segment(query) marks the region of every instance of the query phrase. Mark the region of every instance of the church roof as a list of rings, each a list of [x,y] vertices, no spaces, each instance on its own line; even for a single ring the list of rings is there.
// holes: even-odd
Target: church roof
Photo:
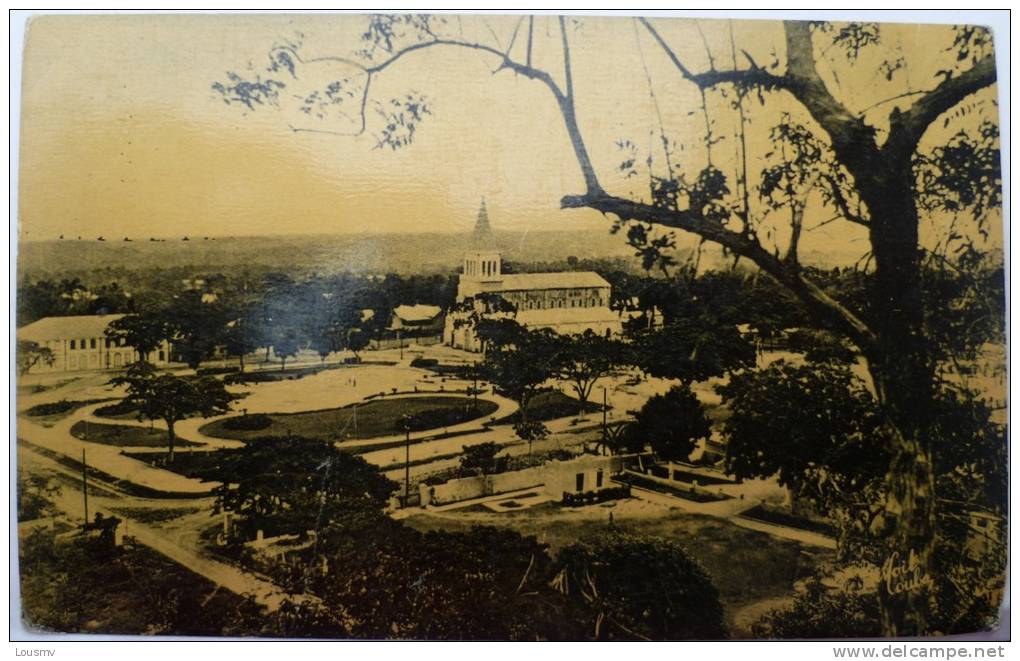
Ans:
[[[517,291],[589,288],[601,288],[611,286],[608,282],[595,272],[585,271],[569,271],[567,272],[531,273],[513,274],[502,274],[497,291]]]
[[[123,314],[110,314],[108,315],[88,315],[47,317],[40,319],[17,330],[16,339],[39,342],[77,338],[81,337],[85,338],[102,337],[106,329],[111,322],[124,316]]]
[[[487,209],[483,198],[478,214],[472,237],[472,247],[475,249],[492,249],[495,245],[495,241],[492,229],[489,221]]]

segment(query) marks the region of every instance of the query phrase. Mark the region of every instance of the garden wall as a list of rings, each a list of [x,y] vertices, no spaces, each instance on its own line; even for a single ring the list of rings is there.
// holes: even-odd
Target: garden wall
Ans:
[[[548,495],[559,501],[565,491],[571,493],[600,490],[615,486],[610,481],[610,476],[623,470],[626,462],[634,456],[605,456],[583,455],[573,459],[548,462],[542,465],[521,470],[491,475],[454,479],[438,485],[419,484],[422,506],[447,504],[535,487],[543,487]],[[584,474],[581,490],[576,488],[579,474]],[[601,471],[602,477],[600,482],[597,476]]]

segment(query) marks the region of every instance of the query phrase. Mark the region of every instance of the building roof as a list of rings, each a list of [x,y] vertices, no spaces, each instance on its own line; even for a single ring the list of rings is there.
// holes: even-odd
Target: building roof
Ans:
[[[393,312],[396,317],[405,322],[420,322],[431,321],[441,314],[442,311],[440,307],[436,306],[415,304],[417,305],[401,305],[396,307]]]
[[[495,247],[495,241],[492,229],[490,224],[484,199],[483,197],[474,229],[471,244],[475,249],[490,249]]]
[[[619,323],[622,319],[621,314],[605,306],[597,307],[557,308],[518,311],[514,318],[520,324],[532,327],[568,325]]]
[[[496,291],[513,291],[544,290],[611,287],[609,283],[597,273],[588,271],[566,272],[533,273],[513,274],[503,274]]]
[[[123,314],[110,314],[108,315],[90,315],[47,317],[40,319],[17,330],[17,339],[38,342],[78,338],[102,337],[106,329],[111,322],[124,316]]]

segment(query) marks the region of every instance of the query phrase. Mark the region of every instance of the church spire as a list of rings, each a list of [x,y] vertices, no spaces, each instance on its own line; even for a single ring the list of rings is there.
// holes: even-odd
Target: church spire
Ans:
[[[493,248],[495,243],[493,232],[490,225],[485,201],[483,196],[481,203],[476,222],[473,234],[472,241],[474,248]]]

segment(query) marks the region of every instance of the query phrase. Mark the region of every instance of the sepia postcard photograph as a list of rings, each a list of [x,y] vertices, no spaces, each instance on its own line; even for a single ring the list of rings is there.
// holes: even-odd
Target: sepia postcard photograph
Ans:
[[[945,14],[915,11],[867,21],[751,16],[424,13],[35,13],[26,17],[17,104],[12,337],[11,552],[12,638],[478,641],[714,641],[1009,638],[1006,265],[999,80],[995,54],[1010,35]]]

